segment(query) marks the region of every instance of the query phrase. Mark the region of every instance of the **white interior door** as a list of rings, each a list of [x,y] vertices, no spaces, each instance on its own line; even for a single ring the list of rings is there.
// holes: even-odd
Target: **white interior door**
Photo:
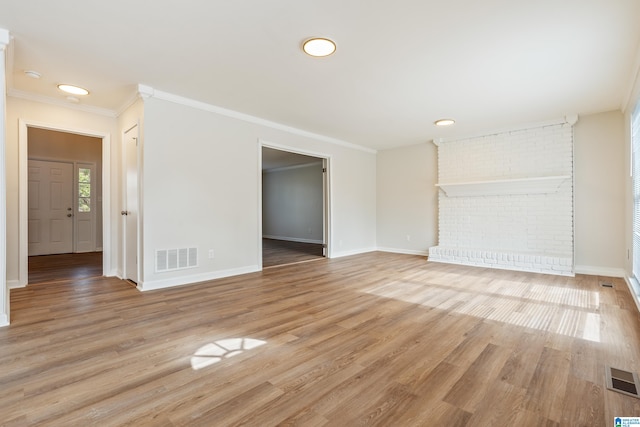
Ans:
[[[33,160],[28,160],[28,256],[67,253],[73,252],[73,165],[69,163]]]
[[[138,281],[138,132],[136,126],[125,133],[124,144],[125,142],[125,168],[126,176],[125,180],[126,188],[126,195],[124,208],[121,213],[124,221],[125,237],[125,278],[137,283]]]
[[[328,211],[329,207],[328,202],[328,162],[326,158],[322,159],[323,170],[322,183],[323,189],[322,193],[323,203],[323,218],[322,222],[323,226],[323,246],[322,253],[324,257],[328,257],[328,221],[329,215]]]
[[[78,163],[75,168],[76,194],[75,224],[76,252],[92,252],[96,250],[96,169],[95,164]]]

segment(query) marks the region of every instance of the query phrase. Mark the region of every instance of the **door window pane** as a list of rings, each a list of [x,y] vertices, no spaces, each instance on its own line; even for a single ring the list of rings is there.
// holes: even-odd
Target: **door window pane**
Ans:
[[[78,179],[78,212],[91,212],[91,200],[92,196],[91,191],[91,168],[79,168]]]

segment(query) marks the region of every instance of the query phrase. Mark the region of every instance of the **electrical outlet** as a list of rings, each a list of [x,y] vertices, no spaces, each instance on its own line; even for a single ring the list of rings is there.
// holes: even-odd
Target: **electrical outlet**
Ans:
[[[209,249],[208,253],[208,257],[209,259],[213,259],[215,256],[214,251],[213,249]]]

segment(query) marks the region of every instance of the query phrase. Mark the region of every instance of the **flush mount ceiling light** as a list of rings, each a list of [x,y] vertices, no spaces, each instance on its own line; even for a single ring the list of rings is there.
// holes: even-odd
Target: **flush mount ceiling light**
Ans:
[[[57,87],[61,90],[68,93],[75,95],[88,95],[89,91],[83,88],[77,86],[65,84],[59,84]]]
[[[325,38],[312,38],[304,41],[303,48],[304,52],[311,56],[318,57],[323,57],[328,56],[334,53],[336,49],[336,44],[332,40]]]
[[[42,76],[41,75],[39,72],[31,70],[27,70],[23,72],[26,76],[34,79],[38,79]]]
[[[454,124],[455,122],[455,120],[451,119],[440,119],[436,121],[433,123],[437,126],[449,126]]]

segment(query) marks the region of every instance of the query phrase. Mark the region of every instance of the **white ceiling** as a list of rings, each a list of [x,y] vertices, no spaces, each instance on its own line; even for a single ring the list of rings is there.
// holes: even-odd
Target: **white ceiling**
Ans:
[[[0,27],[9,30],[14,38],[9,51],[9,94],[30,94],[64,100],[55,85],[62,82],[85,86],[92,92],[80,104],[118,111],[130,100],[139,84],[319,134],[376,149],[420,143],[439,137],[450,137],[559,118],[571,113],[584,114],[620,109],[626,102],[637,67],[640,33],[640,1],[636,0],[438,0],[322,0],[223,0],[109,0],[0,0]],[[309,57],[301,52],[301,43],[310,36],[331,37],[337,44],[336,54],[322,59]],[[436,128],[432,123],[443,116],[458,120],[453,128]],[[24,77],[24,70],[36,70],[42,74],[40,81]]]

